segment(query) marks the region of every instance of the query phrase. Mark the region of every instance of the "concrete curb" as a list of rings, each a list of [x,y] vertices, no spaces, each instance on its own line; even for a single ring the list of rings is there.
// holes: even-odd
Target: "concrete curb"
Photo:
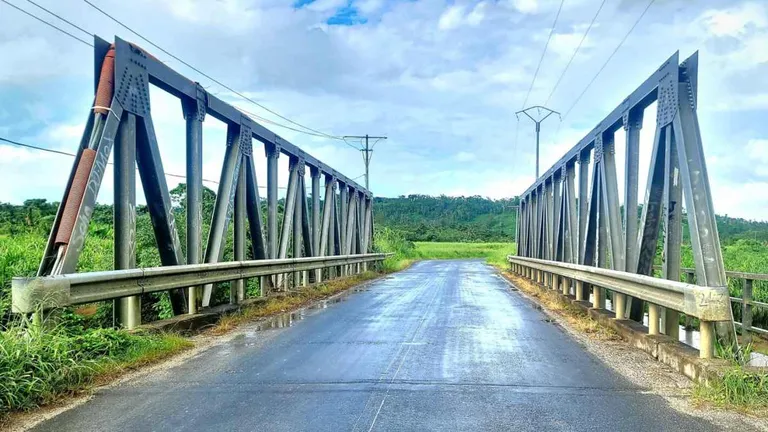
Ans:
[[[704,360],[699,358],[699,351],[665,335],[649,335],[647,327],[634,321],[628,320],[615,320],[613,311],[592,308],[591,302],[583,301],[578,301],[572,296],[566,296],[547,287],[534,282],[525,280],[529,284],[536,286],[539,290],[557,294],[563,300],[570,303],[589,317],[603,326],[612,329],[633,347],[645,352],[655,359],[694,381],[706,382],[711,378],[721,374],[729,365],[728,361],[720,359]],[[516,276],[501,271],[503,277],[513,285],[517,283]],[[540,305],[546,312],[551,313],[536,299],[529,296],[529,299]]]

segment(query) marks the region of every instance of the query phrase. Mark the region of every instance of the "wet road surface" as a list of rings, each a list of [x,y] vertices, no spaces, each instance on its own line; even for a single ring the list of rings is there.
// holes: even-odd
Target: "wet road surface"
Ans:
[[[177,431],[186,430],[268,431],[519,430],[698,430],[715,430],[710,423],[672,410],[663,399],[634,386],[596,359],[554,324],[481,261],[424,261],[321,307],[281,318],[224,344],[212,347],[186,362],[167,371],[99,392],[92,401],[66,412],[38,426],[41,431]]]

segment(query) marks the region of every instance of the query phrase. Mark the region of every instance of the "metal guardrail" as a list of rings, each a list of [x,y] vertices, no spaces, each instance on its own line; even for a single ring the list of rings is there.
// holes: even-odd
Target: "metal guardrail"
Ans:
[[[746,343],[751,340],[750,332],[768,336],[768,329],[753,326],[753,308],[757,307],[763,309],[768,310],[768,303],[761,302],[753,300],[753,281],[768,281],[768,274],[743,272],[737,271],[725,271],[727,279],[739,279],[743,280],[742,298],[736,297],[730,297],[731,303],[740,303],[742,308],[741,322],[735,321],[734,324],[742,329],[742,341]],[[691,268],[681,268],[681,273],[685,274],[687,283],[695,284],[695,269]],[[661,266],[654,266],[654,270],[661,270]]]
[[[561,288],[564,295],[570,294],[570,280],[575,282],[574,290],[577,300],[587,300],[582,298],[582,288],[585,283],[593,286],[593,307],[600,308],[602,293],[600,287],[628,296],[646,301],[649,305],[649,334],[659,334],[659,306],[680,312],[700,319],[700,358],[712,358],[714,353],[714,322],[731,320],[730,299],[727,287],[707,287],[630,273],[588,266],[516,256],[507,256],[513,272],[542,284],[547,280],[551,281],[553,289]],[[622,311],[624,306],[617,303],[616,311]],[[619,312],[616,319],[623,319],[624,312]]]
[[[371,254],[241,261],[171,266],[70,274],[51,276],[22,278],[18,277],[12,279],[12,311],[18,313],[33,313],[41,308],[46,309],[103,301],[206,284],[239,280],[262,276],[267,276],[382,261],[392,254],[377,253]]]

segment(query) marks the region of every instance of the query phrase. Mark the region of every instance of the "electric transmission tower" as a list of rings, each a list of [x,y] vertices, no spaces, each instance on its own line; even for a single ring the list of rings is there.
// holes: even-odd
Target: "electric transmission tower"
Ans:
[[[367,135],[361,136],[344,136],[343,139],[357,139],[364,140],[364,147],[357,149],[360,150],[363,156],[365,167],[365,186],[367,190],[370,190],[369,183],[369,169],[370,161],[372,157],[373,148],[378,141],[387,139],[387,136],[371,136]],[[370,140],[375,140],[372,147],[370,144]]]
[[[516,112],[515,115],[519,118],[519,114],[524,114],[535,123],[536,139],[536,179],[539,179],[540,139],[540,125],[544,120],[553,114],[557,114],[559,118],[561,113],[542,106],[532,106]],[[528,111],[536,111],[536,117],[532,116]]]

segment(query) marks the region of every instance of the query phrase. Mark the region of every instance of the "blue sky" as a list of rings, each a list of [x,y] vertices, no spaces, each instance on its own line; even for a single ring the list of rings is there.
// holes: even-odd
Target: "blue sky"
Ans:
[[[160,45],[223,82],[296,121],[334,135],[387,134],[390,140],[379,143],[373,155],[371,189],[381,197],[413,193],[507,197],[521,193],[534,179],[533,125],[514,116],[525,98],[560,1],[524,0],[477,1],[301,0],[202,0],[148,1],[93,0],[97,4]],[[677,49],[683,58],[700,50],[699,115],[717,212],[765,221],[768,199],[768,121],[768,4],[759,1],[657,0],[583,98],[560,123],[555,117],[544,125],[542,135],[542,171],[562,155]],[[64,151],[75,151],[92,101],[92,50],[0,3],[0,136]],[[647,1],[607,0],[578,55],[547,105],[565,113],[646,6]],[[66,157],[17,148],[0,143],[0,201],[17,203],[35,196],[59,201],[72,161]],[[566,0],[528,103],[544,104],[602,0]],[[155,89],[150,96],[166,172],[184,173],[183,121],[179,101]],[[340,141],[323,139],[268,126],[352,178],[363,173],[361,154]],[[40,4],[109,40],[115,35],[147,45],[79,0],[38,0]],[[223,155],[225,128],[210,116],[205,122],[204,177],[216,180]],[[282,121],[162,54],[150,49],[156,56],[226,100],[273,121]],[[655,116],[652,109],[647,112],[640,160],[648,161]],[[112,202],[111,177],[105,178],[99,201]],[[8,0],[36,14],[45,14],[25,0]],[[263,155],[256,151],[261,184],[265,184]],[[641,172],[641,191],[645,180],[645,164]]]

